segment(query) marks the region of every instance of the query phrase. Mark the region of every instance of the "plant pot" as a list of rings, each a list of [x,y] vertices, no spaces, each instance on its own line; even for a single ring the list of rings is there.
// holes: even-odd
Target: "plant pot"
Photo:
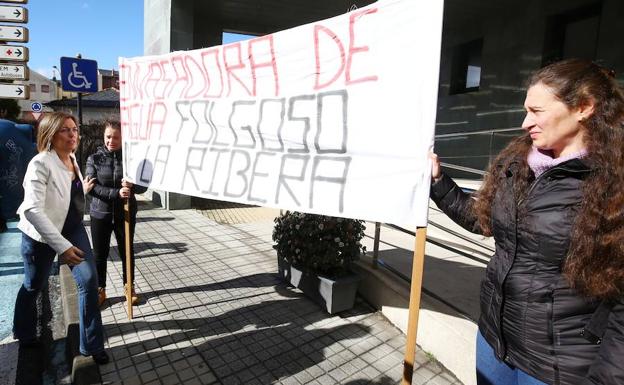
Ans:
[[[278,257],[278,268],[280,277],[293,286],[298,288],[307,296],[316,302],[330,314],[334,314],[343,311],[351,309],[355,302],[355,298],[361,277],[355,273],[336,279],[320,276],[313,272],[300,270],[292,266],[282,259]]]

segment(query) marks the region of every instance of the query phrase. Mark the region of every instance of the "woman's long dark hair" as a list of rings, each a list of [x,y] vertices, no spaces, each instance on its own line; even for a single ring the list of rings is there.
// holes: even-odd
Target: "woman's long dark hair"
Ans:
[[[570,249],[563,268],[564,275],[572,286],[585,295],[601,298],[609,298],[624,295],[624,95],[615,78],[614,73],[588,61],[577,59],[569,59],[546,66],[533,74],[528,83],[529,87],[540,83],[550,88],[559,100],[571,109],[594,102],[594,113],[581,123],[584,136],[584,143],[588,152],[587,159],[593,170],[583,183],[583,201],[572,231]],[[491,165],[474,207],[480,226],[485,234],[491,235],[491,203],[496,194],[501,175],[507,171],[512,162],[518,163],[514,173],[516,202],[527,193],[531,172],[526,160],[532,144],[528,133],[515,139],[501,152]]]

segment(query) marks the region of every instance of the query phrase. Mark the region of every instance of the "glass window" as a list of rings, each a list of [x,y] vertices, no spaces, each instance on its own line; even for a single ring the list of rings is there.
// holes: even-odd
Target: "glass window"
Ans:
[[[600,17],[602,13],[602,3],[598,2],[570,10],[563,13],[553,15],[548,17],[546,25],[542,63],[544,65],[563,59],[576,57],[595,61],[596,57],[597,42],[599,39],[600,21]]]
[[[451,69],[451,81],[449,94],[456,94],[470,92],[479,90],[481,77],[481,60],[483,43],[483,39],[478,39],[456,46],[453,55]]]

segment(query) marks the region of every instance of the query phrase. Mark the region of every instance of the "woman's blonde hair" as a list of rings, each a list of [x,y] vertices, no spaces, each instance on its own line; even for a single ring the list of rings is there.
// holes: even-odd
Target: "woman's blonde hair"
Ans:
[[[78,123],[75,117],[65,112],[58,111],[56,112],[46,113],[41,120],[38,126],[37,139],[37,152],[50,151],[52,147],[52,141],[54,136],[63,126],[66,120],[71,119],[78,127]],[[80,138],[78,135],[77,144]]]

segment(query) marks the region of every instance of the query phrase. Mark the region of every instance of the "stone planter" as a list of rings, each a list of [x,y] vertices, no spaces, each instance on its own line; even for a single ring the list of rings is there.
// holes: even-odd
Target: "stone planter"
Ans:
[[[353,273],[350,275],[333,280],[310,272],[304,272],[292,266],[278,257],[278,268],[280,277],[293,286],[298,288],[307,296],[316,302],[330,314],[333,314],[350,309],[353,307],[357,290],[361,277]]]

